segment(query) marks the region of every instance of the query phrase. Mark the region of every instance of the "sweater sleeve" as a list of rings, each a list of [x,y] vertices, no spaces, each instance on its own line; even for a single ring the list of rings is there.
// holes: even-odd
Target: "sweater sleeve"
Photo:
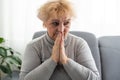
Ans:
[[[73,60],[69,58],[67,63],[62,65],[64,66],[64,67],[66,71],[71,78],[73,80],[100,80],[99,73],[96,67],[95,62],[93,58],[90,50],[87,43],[84,41],[83,40],[82,44],[77,46],[77,48],[76,61]],[[79,44],[81,43],[76,43]]]
[[[50,58],[49,58],[45,61],[42,63],[41,64],[40,56],[37,51],[38,51],[33,45],[29,44],[26,49],[23,60],[21,70],[21,72],[19,76],[19,80],[49,80],[49,79],[51,76],[57,64],[58,63],[56,63]]]

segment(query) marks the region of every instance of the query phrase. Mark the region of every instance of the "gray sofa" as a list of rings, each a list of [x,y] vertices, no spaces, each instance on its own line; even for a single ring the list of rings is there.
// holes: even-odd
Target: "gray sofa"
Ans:
[[[101,76],[101,80],[120,80],[120,68],[119,70],[120,66],[120,36],[106,36],[98,38],[96,38],[96,36],[94,34],[87,32],[73,31],[71,31],[69,32],[79,37],[81,37],[86,40],[90,48],[96,63],[96,65],[99,71]],[[44,34],[46,32],[44,31],[38,31],[40,32],[36,32],[33,37],[33,39],[34,39]],[[14,79],[14,74],[13,77]],[[5,80],[7,80],[6,78]]]

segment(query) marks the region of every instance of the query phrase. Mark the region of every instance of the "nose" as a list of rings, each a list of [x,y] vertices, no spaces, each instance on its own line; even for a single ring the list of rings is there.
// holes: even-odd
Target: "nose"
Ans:
[[[62,24],[61,23],[58,27],[58,31],[61,32],[65,31],[64,30],[64,25]]]

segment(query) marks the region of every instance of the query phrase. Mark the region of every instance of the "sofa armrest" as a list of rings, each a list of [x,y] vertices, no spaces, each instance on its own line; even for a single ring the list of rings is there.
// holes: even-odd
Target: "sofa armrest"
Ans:
[[[101,64],[102,68],[101,66],[102,70],[102,76],[103,80],[120,80],[120,36],[106,36],[99,38],[99,46],[101,58]]]

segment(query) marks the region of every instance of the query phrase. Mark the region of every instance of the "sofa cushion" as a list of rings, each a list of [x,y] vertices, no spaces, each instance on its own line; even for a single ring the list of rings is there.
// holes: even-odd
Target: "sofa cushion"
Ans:
[[[107,36],[99,38],[99,45],[101,58],[102,74],[103,80],[120,80],[120,36]]]

